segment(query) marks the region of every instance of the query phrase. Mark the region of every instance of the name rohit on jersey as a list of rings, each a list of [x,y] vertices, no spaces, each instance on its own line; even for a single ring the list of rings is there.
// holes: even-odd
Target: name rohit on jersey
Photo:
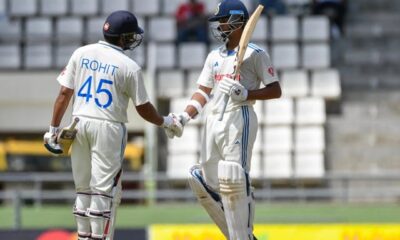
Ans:
[[[81,63],[81,68],[85,68],[89,70],[100,72],[107,74],[112,74],[110,75],[114,76],[118,68],[117,66],[109,64],[105,64],[96,60],[91,60],[86,58],[82,58]]]

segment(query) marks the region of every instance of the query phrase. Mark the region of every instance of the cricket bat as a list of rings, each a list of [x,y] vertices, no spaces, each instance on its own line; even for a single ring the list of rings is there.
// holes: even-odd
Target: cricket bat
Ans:
[[[57,137],[57,143],[60,144],[62,151],[63,154],[68,154],[70,147],[72,144],[72,143],[76,136],[77,132],[76,126],[79,121],[79,117],[75,117],[71,125],[62,129],[59,133]]]
[[[264,7],[263,5],[258,5],[258,6],[249,19],[244,29],[240,39],[239,44],[238,51],[236,55],[236,67],[234,73],[234,78],[232,79],[237,79],[238,76],[240,71],[241,64],[243,63],[243,59],[249,42],[255,28],[258,20]],[[219,119],[217,120],[221,121],[223,118],[227,105],[229,99],[229,95],[226,94],[224,97],[223,107],[220,113]]]

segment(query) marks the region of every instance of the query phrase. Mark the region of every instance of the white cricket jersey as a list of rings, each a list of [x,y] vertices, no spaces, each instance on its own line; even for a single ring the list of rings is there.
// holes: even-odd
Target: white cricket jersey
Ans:
[[[228,51],[224,45],[210,52],[205,62],[203,69],[197,82],[197,84],[210,88],[213,88],[213,96],[210,102],[211,111],[215,113],[219,113],[223,105],[224,94],[215,87],[224,76],[233,78],[235,60],[237,48],[232,51]],[[261,83],[267,85],[278,80],[277,76],[269,56],[268,53],[253,43],[249,43],[245,53],[243,62],[240,69],[240,73],[239,82],[248,90],[254,90],[259,89]],[[230,111],[236,109],[241,106],[248,105],[252,105],[256,102],[254,100],[239,102],[229,101],[225,111]]]
[[[127,109],[130,98],[136,106],[141,105],[149,101],[147,93],[144,86],[143,77],[141,69],[133,60],[126,56],[121,48],[103,41],[97,43],[88,45],[78,48],[71,57],[66,67],[57,78],[58,81],[61,85],[74,90],[73,116],[83,116],[119,122],[127,122]]]

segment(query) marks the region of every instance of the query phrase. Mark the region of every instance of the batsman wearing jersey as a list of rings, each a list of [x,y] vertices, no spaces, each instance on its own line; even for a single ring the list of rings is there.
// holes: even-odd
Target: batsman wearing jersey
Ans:
[[[253,231],[254,199],[249,175],[250,169],[253,145],[257,134],[258,122],[253,106],[256,100],[265,100],[278,98],[282,95],[280,85],[268,54],[255,44],[248,43],[238,76],[234,76],[238,46],[240,40],[249,15],[245,6],[240,0],[223,0],[218,6],[216,13],[208,20],[216,25],[212,28],[214,36],[223,42],[222,46],[210,52],[197,82],[199,87],[182,113],[171,113],[170,115],[177,116],[184,125],[201,112],[205,104],[209,104],[202,137],[201,162],[190,169],[189,182],[193,191],[202,205],[227,239],[232,240],[254,240]],[[220,114],[223,109],[225,95],[229,96],[224,116],[221,121]]]
[[[141,117],[152,123],[165,128],[167,134],[181,135],[182,126],[178,120],[170,116],[164,117],[159,114],[150,102],[144,86],[142,70],[134,61],[124,54],[124,50],[131,50],[140,45],[143,37],[143,31],[138,25],[136,17],[129,11],[115,11],[108,16],[103,26],[103,33],[105,41],[101,41],[78,48],[72,55],[66,67],[57,79],[62,88],[55,102],[50,129],[44,136],[45,144],[58,148],[57,137],[58,127],[70,100],[73,96],[73,118],[79,118],[76,137],[72,145],[71,157],[73,177],[76,190],[76,199],[73,211],[77,224],[78,240],[88,239],[109,240],[113,239],[113,234],[116,209],[120,202],[121,194],[121,179],[123,155],[127,139],[127,132],[125,126],[127,119],[127,110],[129,99],[132,99],[137,111]]]

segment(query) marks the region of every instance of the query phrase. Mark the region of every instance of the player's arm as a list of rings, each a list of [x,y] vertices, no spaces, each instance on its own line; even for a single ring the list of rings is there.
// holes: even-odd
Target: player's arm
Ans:
[[[141,117],[147,121],[156,125],[164,128],[166,133],[169,138],[173,138],[175,136],[181,137],[183,131],[183,127],[179,120],[176,117],[172,116],[161,116],[151,103],[149,101],[145,103],[140,105],[135,106],[138,113]]]
[[[185,110],[185,111],[188,115],[190,118],[194,118],[201,112],[203,107],[206,105],[209,100],[210,96],[209,98],[212,88],[204,87],[206,86],[199,85],[199,87],[196,91],[192,96]]]
[[[69,104],[70,100],[74,93],[74,90],[66,87],[65,86],[61,86],[61,88],[55,102],[53,110],[53,114],[51,124],[51,126],[55,127],[59,126],[67,108]]]
[[[279,98],[281,97],[281,89],[280,85],[278,81],[277,81],[267,85],[263,88],[255,90],[250,90],[248,91],[247,100],[265,100]]]
[[[199,84],[199,88],[196,91],[192,96],[183,112],[179,113],[171,113],[170,115],[179,119],[180,122],[183,126],[192,119],[194,119],[197,115],[201,113],[203,108],[207,103],[210,99],[210,94],[212,90],[212,88],[207,87],[200,85]]]
[[[158,126],[160,126],[163,124],[164,120],[162,116],[161,116],[150,102],[146,102],[146,103],[136,106],[136,109],[139,115],[145,120]]]
[[[54,104],[52,120],[48,132],[45,133],[43,138],[44,140],[44,146],[52,153],[58,155],[64,152],[60,145],[57,142],[57,135],[59,131],[59,126],[62,119],[69,104],[71,97],[73,96],[74,90],[66,87],[62,86]]]

